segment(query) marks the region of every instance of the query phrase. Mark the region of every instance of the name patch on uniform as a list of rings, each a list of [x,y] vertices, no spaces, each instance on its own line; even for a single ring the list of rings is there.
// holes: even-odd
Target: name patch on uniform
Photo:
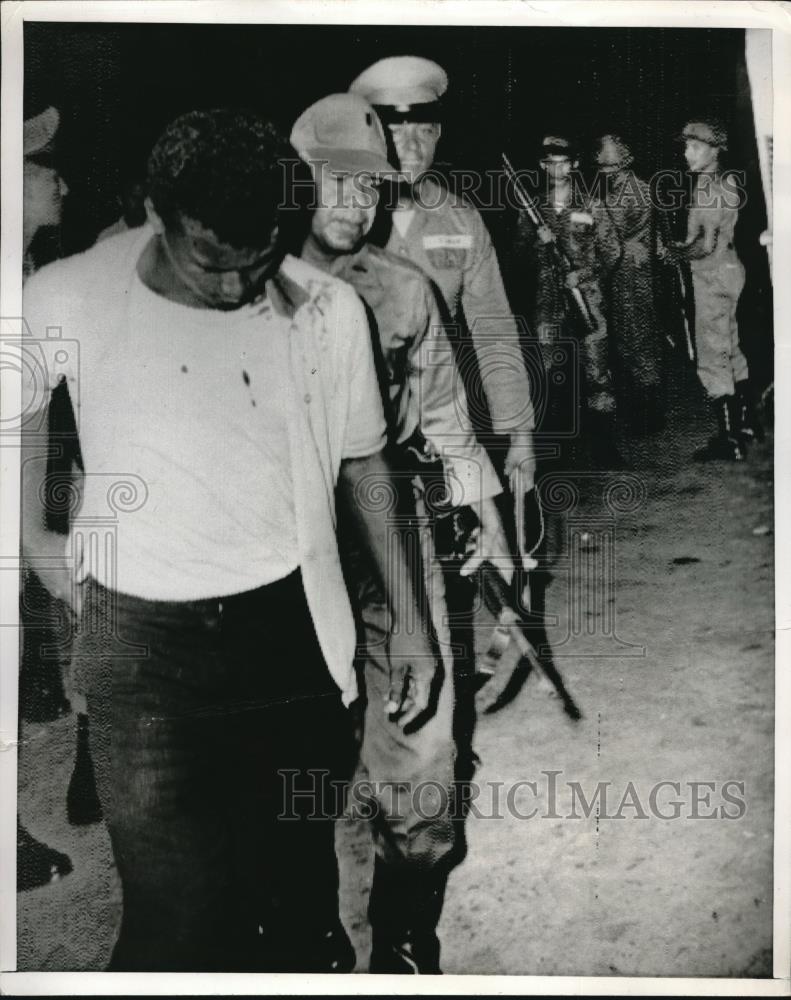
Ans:
[[[576,223],[588,225],[592,225],[594,220],[590,213],[577,211],[572,211],[570,219],[571,223]]]
[[[440,249],[471,249],[473,243],[472,238],[472,234],[452,234],[444,235],[441,234],[437,235],[428,235],[423,237],[423,245],[425,250]]]

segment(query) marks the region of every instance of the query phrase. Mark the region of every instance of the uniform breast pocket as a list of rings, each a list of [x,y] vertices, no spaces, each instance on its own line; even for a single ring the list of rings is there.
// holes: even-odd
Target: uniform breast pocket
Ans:
[[[465,268],[467,260],[467,252],[465,249],[453,248],[431,248],[426,250],[427,257],[432,268],[443,270],[460,270]]]

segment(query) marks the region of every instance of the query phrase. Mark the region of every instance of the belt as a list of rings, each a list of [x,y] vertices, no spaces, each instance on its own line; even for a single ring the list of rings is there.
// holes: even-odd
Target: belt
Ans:
[[[97,589],[99,598],[115,602],[133,612],[161,615],[176,614],[185,615],[209,627],[217,626],[225,619],[249,616],[261,603],[271,601],[274,595],[281,592],[287,602],[289,590],[305,601],[301,578],[301,571],[297,569],[286,577],[255,589],[228,595],[190,600],[152,600],[118,591],[112,591],[91,577],[86,578],[85,585]]]

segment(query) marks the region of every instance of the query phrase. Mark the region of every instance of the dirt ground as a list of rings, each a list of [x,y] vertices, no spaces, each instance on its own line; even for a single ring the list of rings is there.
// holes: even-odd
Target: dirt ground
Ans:
[[[577,476],[578,503],[559,517],[570,557],[557,565],[547,595],[547,611],[556,618],[547,631],[557,665],[584,718],[574,723],[531,677],[508,706],[478,720],[479,785],[502,782],[502,800],[511,789],[514,807],[491,819],[492,799],[481,798],[479,815],[468,818],[469,855],[451,876],[441,927],[444,972],[490,974],[771,976],[772,929],[773,699],[774,695],[772,437],[739,466],[691,463],[690,455],[711,430],[698,394],[685,383],[672,390],[669,429],[630,451],[633,509],[612,514],[603,497],[605,479]],[[71,716],[54,724],[26,726],[20,785],[20,815],[32,833],[71,856],[75,871],[58,883],[18,896],[18,968],[25,970],[101,969],[109,956],[120,909],[120,893],[105,827],[70,828],[65,816],[65,790],[71,770],[75,721]],[[337,830],[343,882],[342,915],[358,953],[358,971],[365,971],[370,943],[365,914],[372,860],[368,829],[347,821]],[[703,787],[697,812],[742,811],[724,800],[722,785],[727,781],[744,782],[732,795],[746,805],[741,818],[694,818],[692,781],[715,783],[707,805]],[[609,782],[607,805],[588,817],[571,818],[570,782],[577,782],[590,801],[598,782]],[[669,815],[672,798],[683,802],[679,819],[658,819],[650,807],[651,790],[661,781],[680,782],[680,795],[666,785],[657,797],[658,809]],[[556,810],[548,808],[547,771],[558,772]],[[516,792],[517,781],[535,781],[538,792]],[[628,490],[610,501],[629,507]]]

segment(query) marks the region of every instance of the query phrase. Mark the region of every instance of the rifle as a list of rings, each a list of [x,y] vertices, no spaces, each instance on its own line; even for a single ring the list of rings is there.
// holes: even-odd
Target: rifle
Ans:
[[[477,666],[476,672],[480,680],[476,702],[481,696],[487,712],[502,706],[502,699],[526,663],[536,676],[540,689],[553,696],[557,695],[562,701],[564,710],[571,719],[578,720],[583,716],[573,698],[566,689],[562,678],[550,658],[540,657],[524,632],[528,626],[523,616],[515,609],[519,603],[515,591],[517,577],[515,573],[512,585],[507,584],[497,567],[489,559],[470,558],[466,548],[472,531],[478,526],[477,515],[469,507],[456,510],[450,519],[453,536],[450,559],[473,586],[477,586],[487,608],[497,621],[487,649]],[[512,674],[495,679],[501,658],[512,644],[518,654]],[[471,562],[474,568],[470,574],[469,569]]]
[[[472,533],[479,525],[478,517],[471,507],[453,508],[447,502],[442,463],[436,457],[419,429],[401,447],[407,465],[422,481],[426,506],[433,518],[434,552],[445,568],[464,575],[472,586],[477,586],[485,605],[496,621],[489,646],[477,665],[476,672],[484,684],[496,674],[499,661],[512,643],[518,652],[517,665],[526,661],[537,676],[542,687],[551,693],[560,695],[566,712],[575,720],[582,716],[570,695],[566,692],[562,679],[552,664],[542,660],[525,634],[527,624],[517,609],[519,602],[516,592],[517,574],[509,588],[497,567],[487,558],[473,563],[473,572],[462,573],[470,561],[468,545]]]
[[[659,215],[655,230],[655,247],[658,242],[657,250],[661,269],[668,278],[661,281],[661,288],[671,296],[673,308],[671,317],[667,317],[672,328],[665,330],[665,337],[673,350],[682,350],[686,359],[696,365],[696,353],[694,335],[694,326],[690,304],[691,294],[689,290],[690,283],[689,266],[673,255],[672,248],[675,242],[671,235],[669,221],[664,215]],[[681,339],[678,335],[679,319],[683,334]],[[683,339],[683,346],[678,340]]]
[[[512,183],[520,208],[524,211],[531,223],[537,230],[546,224],[537,202],[531,198],[506,154],[502,152],[502,160],[506,177]],[[572,301],[575,309],[587,332],[594,333],[598,328],[597,322],[581,290],[577,287],[565,288]],[[564,276],[574,269],[574,265],[564,250],[558,244],[554,239],[549,243],[555,266]]]
[[[687,358],[692,364],[696,364],[696,355],[693,331],[690,321],[688,306],[689,297],[687,273],[680,261],[672,261],[670,265],[673,271],[675,290],[678,299],[684,334],[684,346]]]

